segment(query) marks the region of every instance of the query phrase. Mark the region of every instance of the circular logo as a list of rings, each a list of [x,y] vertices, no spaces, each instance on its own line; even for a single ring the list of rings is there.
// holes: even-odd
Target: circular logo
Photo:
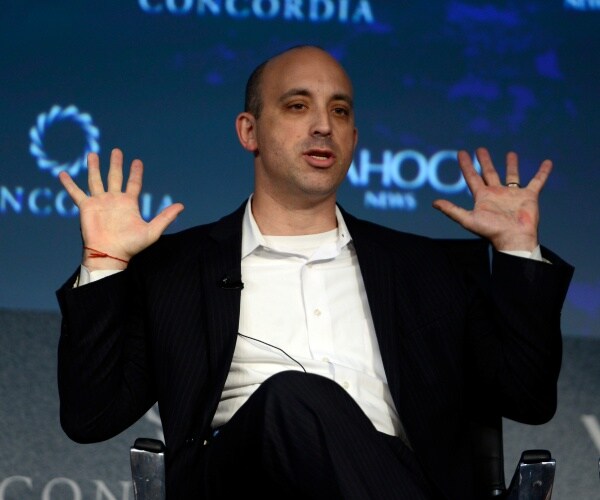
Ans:
[[[73,177],[77,175],[82,168],[86,168],[86,162],[87,154],[91,152],[99,153],[99,143],[98,145],[99,132],[98,128],[93,124],[91,116],[87,113],[80,112],[77,107],[73,105],[63,108],[55,104],[49,112],[39,114],[37,118],[36,125],[31,128],[29,133],[31,141],[29,151],[37,160],[38,167],[43,170],[49,170],[54,176],[58,176],[59,172],[66,171]],[[85,135],[85,148],[82,154],[77,159],[70,163],[61,163],[48,157],[44,145],[44,137],[47,130],[53,125],[62,121],[70,121],[78,125]]]

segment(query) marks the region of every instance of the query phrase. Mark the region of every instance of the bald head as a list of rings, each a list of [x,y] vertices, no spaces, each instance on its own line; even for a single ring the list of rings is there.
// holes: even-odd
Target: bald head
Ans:
[[[332,65],[338,66],[340,71],[344,74],[351,88],[350,80],[339,62],[326,51],[318,46],[310,45],[298,45],[277,54],[268,59],[255,68],[248,79],[245,91],[245,111],[252,114],[255,118],[259,118],[261,114],[263,106],[262,87],[264,81],[265,73],[269,73],[272,71],[277,71],[278,63],[284,63],[295,56],[302,55],[304,60],[310,59],[311,55],[330,59]]]

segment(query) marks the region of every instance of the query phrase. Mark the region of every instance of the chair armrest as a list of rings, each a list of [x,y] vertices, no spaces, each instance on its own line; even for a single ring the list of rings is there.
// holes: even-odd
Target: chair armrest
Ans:
[[[556,461],[551,457],[551,453],[546,450],[525,450],[522,454],[508,489],[506,500],[550,500],[552,494],[555,472]]]
[[[165,467],[164,454],[166,448],[162,441],[148,438],[138,438],[130,450],[130,459],[132,474],[134,497],[135,500],[164,500],[166,497],[165,480]]]
[[[470,427],[471,447],[474,459],[476,490],[477,498],[493,500],[504,498],[506,493],[504,470],[503,437],[501,416],[488,416],[484,419],[480,416],[479,420],[473,420],[469,422]]]

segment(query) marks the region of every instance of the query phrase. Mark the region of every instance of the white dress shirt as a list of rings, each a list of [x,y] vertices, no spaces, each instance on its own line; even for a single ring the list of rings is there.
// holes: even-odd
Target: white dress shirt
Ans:
[[[263,236],[251,214],[251,200],[247,205],[243,223],[241,272],[244,285],[241,295],[239,331],[231,367],[213,423],[213,428],[224,424],[260,384],[271,375],[284,370],[303,370],[324,376],[340,384],[356,401],[378,430],[393,435],[404,436],[385,376],[365,289],[351,238],[340,211],[336,208],[337,228],[324,233],[298,236]]]

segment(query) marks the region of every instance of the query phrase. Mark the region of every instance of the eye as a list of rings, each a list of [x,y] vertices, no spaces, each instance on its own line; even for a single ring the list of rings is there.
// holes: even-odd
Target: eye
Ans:
[[[292,110],[301,110],[306,109],[307,106],[304,103],[298,102],[294,103],[292,103],[288,105],[288,108]]]
[[[333,108],[333,113],[338,116],[349,116],[350,114],[350,112],[348,108],[344,107],[336,106],[338,107]]]

